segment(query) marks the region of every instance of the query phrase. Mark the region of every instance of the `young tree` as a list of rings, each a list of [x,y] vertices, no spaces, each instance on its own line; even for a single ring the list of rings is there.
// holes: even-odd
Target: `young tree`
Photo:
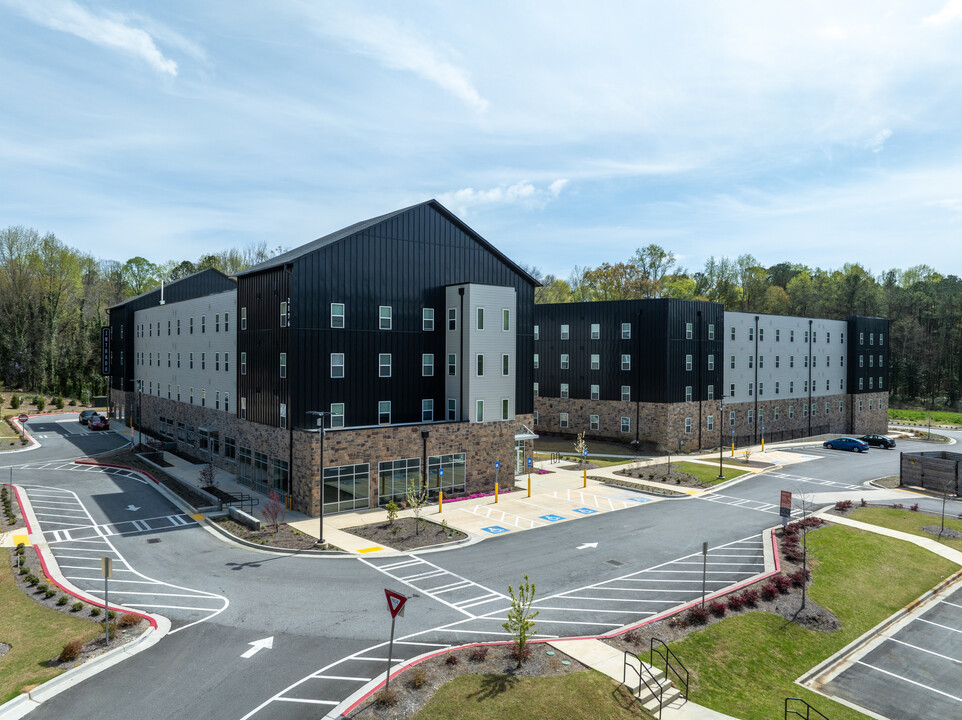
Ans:
[[[217,484],[215,471],[213,463],[209,461],[205,465],[200,474],[200,479],[204,488],[214,487]]]
[[[577,439],[574,444],[574,448],[580,462],[587,463],[585,453],[587,449],[587,445],[584,439],[584,432],[582,432],[577,435]]]
[[[279,524],[283,522],[286,514],[283,505],[280,501],[279,495],[272,489],[261,511],[262,515],[265,519],[272,527],[275,534],[279,528]]]
[[[520,584],[517,592],[509,585],[509,594],[511,598],[511,606],[507,614],[507,621],[502,625],[505,630],[513,634],[518,662],[518,668],[522,668],[525,652],[525,646],[529,638],[536,634],[534,618],[539,615],[539,611],[532,611],[531,607],[535,597],[536,589],[534,584],[529,582],[528,574],[524,574],[524,581]]]
[[[421,518],[421,514],[427,502],[427,488],[422,481],[420,473],[416,480],[411,478],[406,489],[406,501],[408,505],[412,510],[416,521],[416,535],[419,535],[421,524],[425,521]]]

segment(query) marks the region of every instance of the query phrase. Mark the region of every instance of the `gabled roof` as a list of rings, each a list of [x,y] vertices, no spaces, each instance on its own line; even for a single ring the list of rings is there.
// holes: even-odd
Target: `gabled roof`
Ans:
[[[206,268],[171,282],[163,284],[166,292],[184,282],[194,280],[207,273],[213,273],[220,276],[224,280],[236,285],[236,281],[219,270],[215,268]],[[160,285],[152,289],[133,297],[129,298],[109,307],[108,310],[118,308],[149,296],[156,293],[159,297],[160,289]],[[217,292],[229,292],[228,288]]]
[[[534,286],[541,285],[532,276],[434,199],[423,202],[354,224],[258,264],[238,273],[238,277],[255,273],[282,265],[328,245],[332,244],[423,206],[431,207],[510,267]]]

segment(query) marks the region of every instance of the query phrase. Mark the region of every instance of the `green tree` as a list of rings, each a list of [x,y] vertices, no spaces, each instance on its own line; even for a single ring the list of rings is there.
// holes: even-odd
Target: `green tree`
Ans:
[[[502,626],[505,630],[513,635],[518,663],[518,668],[522,668],[525,655],[525,647],[530,638],[537,634],[535,627],[536,623],[534,619],[539,615],[539,611],[531,611],[536,592],[535,584],[529,582],[528,574],[525,574],[523,582],[519,586],[517,594],[512,586],[508,588],[511,601],[511,606],[507,613],[507,620]]]

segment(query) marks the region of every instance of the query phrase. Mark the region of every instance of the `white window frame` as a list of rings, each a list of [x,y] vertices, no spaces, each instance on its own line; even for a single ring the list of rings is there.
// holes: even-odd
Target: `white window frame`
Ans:
[[[476,308],[476,330],[480,331],[484,331],[484,308],[480,306]]]
[[[600,385],[596,384],[592,384],[590,387],[590,396],[591,400],[600,400]]]
[[[511,328],[510,319],[510,309],[502,309],[502,331],[506,332],[510,332]]]
[[[281,328],[286,328],[288,324],[288,305],[287,301],[280,301],[280,316],[279,320]],[[204,330],[204,321],[205,319],[202,315],[202,333]]]
[[[332,302],[330,305],[330,327],[333,329],[341,329],[345,327],[345,304],[343,303]]]
[[[287,378],[287,353],[279,353],[279,378]]]
[[[378,353],[378,377],[383,378],[388,378],[392,377],[392,353]]]
[[[391,425],[391,401],[378,401],[378,425]],[[386,421],[383,419],[386,415]]]
[[[345,427],[345,405],[342,401],[341,403],[332,403],[330,406],[330,428],[332,429]]]
[[[596,340],[600,338],[600,323],[592,323],[590,326],[590,339]]]
[[[484,377],[484,354],[479,352],[476,356],[476,377]]]
[[[600,370],[600,354],[590,354],[590,370]]]
[[[540,362],[539,353],[534,353],[533,356],[533,368],[538,370],[540,366]]]
[[[565,429],[569,427],[569,413],[565,412],[559,412],[559,428]]]
[[[622,385],[620,394],[622,402],[631,402],[631,385]]]
[[[422,355],[422,377],[434,377],[434,354],[426,353]]]
[[[566,399],[570,397],[570,383],[560,383],[560,387],[559,394],[561,398]]]
[[[560,327],[560,340],[568,340],[570,337],[570,324],[562,324]]]
[[[570,354],[566,353],[562,353],[560,356],[560,370],[566,370],[570,369]]]
[[[457,353],[448,353],[447,358],[447,370],[448,376],[457,376]]]
[[[631,433],[631,420],[630,416],[622,416],[620,420],[620,431],[623,433]]]
[[[426,308],[422,308],[422,331],[431,332],[435,330],[435,321],[434,308],[424,307]]]
[[[433,422],[433,399],[422,399],[421,404],[421,422]]]
[[[621,354],[621,371],[630,371],[631,365],[631,354]]]
[[[457,398],[447,398],[447,421],[457,421],[458,417],[457,412]]]
[[[504,421],[508,420],[510,416],[510,399],[506,397],[501,399],[501,419]]]
[[[631,323],[621,323],[621,339],[626,340],[631,339]]]
[[[589,416],[589,429],[597,431],[600,427],[600,420],[599,415],[593,414]]]
[[[484,422],[484,400],[480,399],[476,401],[476,414],[475,418],[476,422]]]
[[[457,308],[447,308],[447,329],[450,331],[455,331],[457,328]]]
[[[333,379],[342,379],[345,375],[345,357],[344,353],[330,353],[330,377]]]
[[[393,330],[393,306],[379,306],[378,317],[378,330]]]

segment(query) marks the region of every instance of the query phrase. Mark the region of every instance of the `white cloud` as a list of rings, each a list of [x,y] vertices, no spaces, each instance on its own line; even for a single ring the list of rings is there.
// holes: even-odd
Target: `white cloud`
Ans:
[[[888,138],[892,136],[892,131],[888,127],[877,132],[869,141],[868,146],[872,151],[874,153],[879,153],[884,149],[884,145]]]
[[[483,206],[519,204],[530,208],[542,208],[559,196],[563,189],[568,184],[568,179],[557,179],[544,189],[538,188],[528,181],[522,181],[509,186],[501,186],[485,190],[476,190],[470,187],[439,195],[439,202],[461,215],[467,214],[472,208]]]
[[[949,0],[938,13],[925,17],[922,22],[922,26],[931,25],[944,25],[958,20],[962,20],[962,0]]]
[[[947,198],[926,203],[929,206],[940,207],[950,211],[962,213],[962,197],[958,198]]]
[[[159,72],[176,76],[178,71],[177,63],[163,55],[154,42],[153,37],[144,30],[133,26],[122,15],[98,16],[72,0],[5,0],[26,18],[52,29],[71,34],[103,47],[114,49],[139,57]]]
[[[388,68],[409,71],[435,84],[480,113],[487,110],[488,102],[473,85],[468,72],[448,57],[451,53],[433,45],[412,28],[402,25],[387,17],[370,15],[361,16],[342,13],[332,13],[330,7],[324,7],[322,15],[317,16],[321,31],[346,43],[356,52],[372,58]]]

